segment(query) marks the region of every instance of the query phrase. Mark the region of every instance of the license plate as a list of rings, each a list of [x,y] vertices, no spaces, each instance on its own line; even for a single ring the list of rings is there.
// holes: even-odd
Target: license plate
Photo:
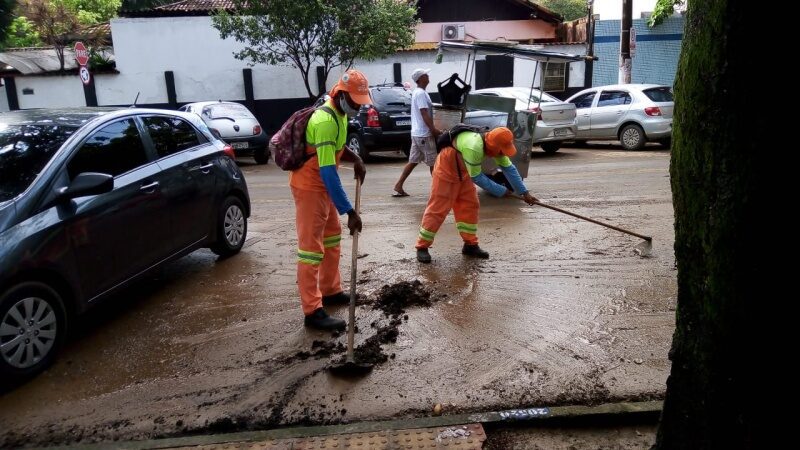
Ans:
[[[231,143],[231,147],[235,149],[245,149],[249,147],[249,144],[246,142],[233,142],[235,143]]]
[[[398,120],[395,122],[397,126],[410,126],[411,124],[411,120]]]
[[[559,128],[554,130],[554,136],[567,136],[568,134],[568,129],[566,128]]]

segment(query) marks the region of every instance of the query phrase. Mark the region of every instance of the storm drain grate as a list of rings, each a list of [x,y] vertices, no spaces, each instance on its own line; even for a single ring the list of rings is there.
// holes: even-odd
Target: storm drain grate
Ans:
[[[391,430],[376,432],[357,433],[312,437],[206,445],[187,447],[176,447],[182,449],[205,450],[215,449],[236,450],[242,449],[287,450],[309,450],[323,449],[327,450],[354,449],[361,450],[440,449],[477,450],[481,449],[486,438],[483,428],[480,424],[470,424],[447,427],[425,428],[402,430]]]

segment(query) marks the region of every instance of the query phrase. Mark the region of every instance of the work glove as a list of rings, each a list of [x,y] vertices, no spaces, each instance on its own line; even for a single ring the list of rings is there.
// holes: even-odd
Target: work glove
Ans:
[[[350,231],[350,235],[353,235],[357,232],[361,233],[362,227],[362,221],[358,213],[351,209],[348,213],[348,217],[347,226]]]

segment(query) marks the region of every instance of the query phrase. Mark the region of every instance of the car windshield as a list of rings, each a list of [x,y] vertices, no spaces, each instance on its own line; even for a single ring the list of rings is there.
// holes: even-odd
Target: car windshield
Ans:
[[[17,124],[8,124],[0,122],[0,203],[14,198],[26,190],[57,151],[67,139],[71,135],[76,131],[77,127],[38,124],[34,125]]]
[[[246,107],[242,105],[234,103],[221,103],[205,106],[202,111],[202,115],[211,119],[224,118],[236,119],[239,118],[252,118],[252,115]]]
[[[648,98],[654,102],[673,102],[674,100],[673,93],[669,87],[658,87],[656,88],[647,89],[642,91]]]
[[[411,91],[406,90],[403,88],[379,88],[381,87],[372,89],[371,93],[374,104],[378,109],[380,109],[385,106],[397,106],[410,107],[411,103]]]

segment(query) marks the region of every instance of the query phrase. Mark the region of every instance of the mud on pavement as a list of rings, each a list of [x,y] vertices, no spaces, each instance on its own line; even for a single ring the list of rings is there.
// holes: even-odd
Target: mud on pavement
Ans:
[[[405,161],[371,164],[363,201],[364,230],[358,245],[368,255],[358,260],[358,288],[363,297],[358,304],[356,345],[381,362],[369,376],[356,381],[333,378],[324,368],[344,353],[344,337],[304,329],[296,289],[294,210],[283,172],[270,165],[244,168],[254,205],[245,249],[236,257],[218,261],[209,251],[199,251],[173,263],[100,308],[83,321],[53,367],[29,383],[0,395],[0,447],[106,441],[303,424],[324,424],[430,415],[435,404],[442,404],[443,414],[537,406],[661,398],[669,368],[667,356],[674,326],[675,286],[671,197],[668,174],[668,151],[561,150],[552,156],[535,153],[527,183],[541,201],[654,236],[652,257],[643,260],[631,251],[637,241],[609,230],[547,211],[481,195],[479,239],[492,258],[479,262],[460,255],[461,242],[450,216],[437,235],[430,266],[416,263],[414,246],[430,180],[428,172],[415,171],[405,186],[413,196],[395,200],[389,193]],[[416,281],[430,294],[428,307],[423,293],[411,304],[374,301],[381,288]],[[342,275],[350,274],[348,237],[342,240]],[[330,313],[346,318],[348,308],[334,308]]]

